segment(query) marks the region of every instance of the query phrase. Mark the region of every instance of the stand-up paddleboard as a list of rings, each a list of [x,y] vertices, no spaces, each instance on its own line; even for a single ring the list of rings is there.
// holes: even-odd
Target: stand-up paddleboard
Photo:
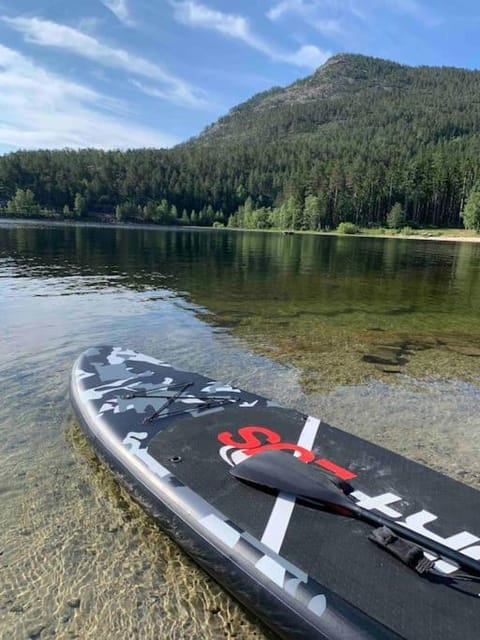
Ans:
[[[312,418],[256,395],[171,366],[146,355],[118,347],[94,347],[83,353],[72,368],[71,400],[82,427],[102,461],[107,463],[163,528],[218,582],[283,638],[321,638],[335,640],[407,638],[411,640],[479,640],[480,631],[480,493],[427,468]],[[376,528],[376,520],[391,522],[394,529]]]

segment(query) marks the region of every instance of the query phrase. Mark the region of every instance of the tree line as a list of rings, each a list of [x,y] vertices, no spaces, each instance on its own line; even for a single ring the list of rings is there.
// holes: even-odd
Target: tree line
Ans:
[[[344,65],[327,65],[308,78],[283,89],[276,88],[240,105],[196,138],[169,150],[142,149],[125,151],[65,150],[18,151],[0,157],[0,208],[13,215],[25,213],[76,217],[99,216],[164,224],[228,225],[241,227],[310,229],[336,228],[341,221],[364,227],[385,226],[394,205],[400,207],[402,224],[417,227],[460,227],[464,223],[475,228],[480,179],[480,73],[456,69],[406,67],[359,56],[345,56]]]

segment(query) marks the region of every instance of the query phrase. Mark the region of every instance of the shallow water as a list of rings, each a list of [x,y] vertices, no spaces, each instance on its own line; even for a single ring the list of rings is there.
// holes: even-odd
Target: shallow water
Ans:
[[[0,223],[0,380],[5,400],[0,404],[0,638],[265,638],[267,632],[185,557],[99,465],[73,419],[67,392],[69,370],[76,355],[91,344],[112,343],[129,346],[186,368],[229,381],[315,414],[329,422],[428,464],[474,486],[480,486],[478,458],[480,451],[480,329],[478,322],[480,307],[480,248],[476,245],[348,238],[285,237],[273,234],[33,225]]]

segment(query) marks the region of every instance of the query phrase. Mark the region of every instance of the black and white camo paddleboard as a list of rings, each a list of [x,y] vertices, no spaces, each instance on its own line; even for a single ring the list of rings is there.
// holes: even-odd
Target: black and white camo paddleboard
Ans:
[[[250,393],[192,373],[181,371],[152,357],[118,347],[95,347],[84,352],[74,364],[71,380],[71,398],[80,423],[101,458],[161,525],[202,567],[282,638],[345,640],[406,638],[412,640],[478,640],[480,636],[480,579],[460,573],[451,561],[437,560],[431,570],[421,574],[369,540],[372,525],[327,511],[280,492],[263,490],[235,479],[228,471],[251,456],[267,450],[288,451],[320,473],[325,471],[355,487],[351,496],[360,507],[385,516],[471,558],[480,559],[480,493],[438,473],[319,421]]]

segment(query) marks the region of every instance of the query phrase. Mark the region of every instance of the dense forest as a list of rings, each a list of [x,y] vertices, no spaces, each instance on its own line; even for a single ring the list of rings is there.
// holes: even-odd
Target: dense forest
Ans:
[[[0,205],[6,214],[54,214],[76,217],[107,215],[122,220],[154,221],[163,224],[210,224],[263,228],[332,228],[345,221],[364,226],[400,225],[421,226],[462,226],[462,214],[470,197],[470,211],[480,196],[480,72],[453,68],[410,67],[379,59],[354,55],[336,55],[310,76],[285,88],[275,88],[260,94],[231,110],[197,137],[172,149],[115,151],[84,150],[20,151],[0,157]]]

